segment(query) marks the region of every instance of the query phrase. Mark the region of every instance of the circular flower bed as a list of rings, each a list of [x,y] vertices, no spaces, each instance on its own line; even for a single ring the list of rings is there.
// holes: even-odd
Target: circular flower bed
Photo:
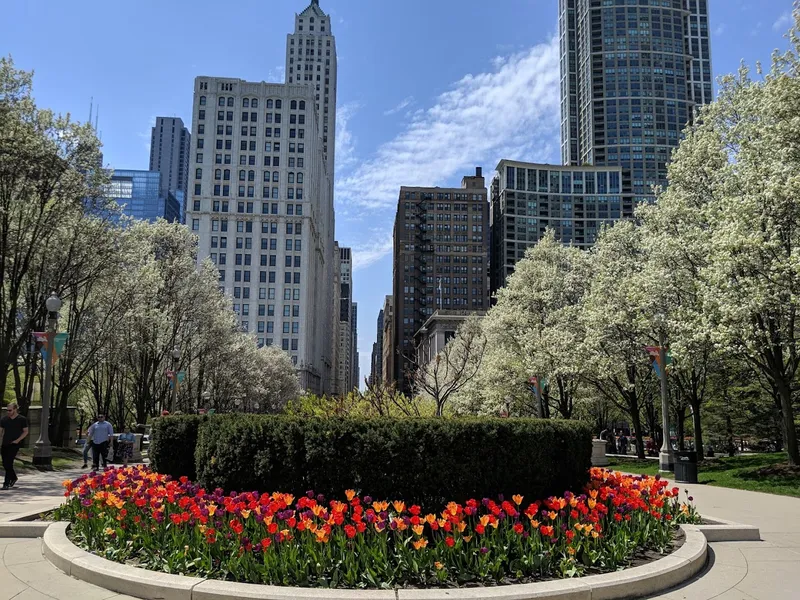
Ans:
[[[130,563],[154,570],[255,583],[304,586],[340,587],[445,586],[520,581],[580,575],[589,570],[596,572],[620,569],[642,550],[668,551],[678,523],[699,522],[699,517],[691,504],[680,502],[678,488],[667,489],[667,481],[643,476],[635,477],[600,469],[591,469],[589,482],[581,494],[570,494],[525,503],[523,497],[471,500],[463,504],[451,502],[438,514],[424,514],[419,507],[400,501],[376,500],[348,489],[343,500],[328,500],[310,491],[298,498],[286,493],[238,493],[208,492],[184,478],[176,481],[142,467],[112,469],[64,482],[67,500],[55,517],[71,522],[71,536],[78,545],[116,561]]]

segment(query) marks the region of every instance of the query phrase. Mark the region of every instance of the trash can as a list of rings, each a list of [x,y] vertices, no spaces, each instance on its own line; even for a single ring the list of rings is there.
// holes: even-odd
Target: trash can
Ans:
[[[682,483],[698,483],[697,458],[697,452],[693,451],[675,452],[675,481]]]

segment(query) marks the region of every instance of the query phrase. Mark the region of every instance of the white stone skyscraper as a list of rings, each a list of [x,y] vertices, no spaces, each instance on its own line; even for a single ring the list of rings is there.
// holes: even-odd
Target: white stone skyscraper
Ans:
[[[186,223],[198,237],[198,260],[210,259],[219,269],[220,288],[231,298],[242,329],[255,335],[260,345],[277,345],[290,354],[296,366],[301,386],[314,394],[329,393],[334,374],[331,354],[334,342],[333,303],[334,244],[333,165],[334,138],[326,139],[323,108],[335,112],[335,85],[327,94],[323,105],[313,82],[288,75],[288,84],[250,82],[235,78],[198,76],[194,86],[192,153]],[[310,46],[311,37],[321,39],[320,73],[336,67],[335,49],[328,20],[315,1],[296,18],[296,45]],[[314,31],[305,32],[309,15],[314,15]]]
[[[320,9],[319,0],[312,0],[310,5],[301,13],[295,15],[295,32],[287,36],[285,77],[289,84],[295,83],[312,85],[314,89],[316,108],[321,116],[321,129],[323,152],[329,165],[329,172],[333,179],[335,159],[335,139],[337,84],[337,63],[335,39],[332,33],[330,18]]]

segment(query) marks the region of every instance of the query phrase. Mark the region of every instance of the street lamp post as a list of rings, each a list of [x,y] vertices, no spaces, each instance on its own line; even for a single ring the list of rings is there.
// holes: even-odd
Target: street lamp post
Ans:
[[[237,413],[239,411],[242,403],[242,401],[240,398],[236,398],[234,401]]]
[[[260,408],[260,404],[257,402],[255,402],[254,405],[254,412],[257,413],[258,413]]]
[[[209,402],[211,395],[211,393],[207,390],[202,393],[203,403],[203,407],[207,412],[209,408]]]
[[[60,299],[53,291],[45,303],[48,314],[46,330],[46,354],[42,401],[40,433],[34,447],[33,464],[48,470],[52,470],[52,447],[49,435],[49,413],[52,389],[52,373],[54,361],[55,336],[57,327],[58,313],[62,304]]]
[[[170,413],[174,414],[176,407],[177,398],[178,376],[177,370],[179,361],[181,354],[179,348],[175,347],[172,351],[172,384],[170,406]]]
[[[661,392],[663,437],[659,457],[659,470],[663,472],[670,472],[674,471],[674,456],[670,441],[669,408],[668,389],[667,385],[666,342],[663,328],[659,335],[659,352]]]

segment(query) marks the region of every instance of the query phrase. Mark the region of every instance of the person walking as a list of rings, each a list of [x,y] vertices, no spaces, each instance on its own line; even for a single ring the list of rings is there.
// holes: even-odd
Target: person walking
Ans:
[[[128,427],[125,433],[122,433],[119,437],[119,442],[121,445],[121,452],[123,460],[123,464],[126,468],[128,465],[128,461],[132,459],[134,446],[136,438],[132,427]]]
[[[113,428],[110,423],[105,420],[105,415],[98,414],[96,422],[90,426],[87,434],[92,443],[92,450],[93,460],[92,469],[96,471],[99,467],[101,456],[104,469],[107,465],[107,454],[110,443],[113,438]]]
[[[89,453],[92,447],[92,442],[87,429],[87,436],[84,443],[83,448],[83,463],[82,468],[87,468],[88,462]],[[91,422],[93,423],[97,421],[97,417],[94,417]]]
[[[2,428],[2,440],[1,444],[2,456],[2,462],[5,473],[3,488],[5,490],[12,488],[16,483],[18,479],[14,467],[14,462],[22,440],[28,435],[28,423],[26,418],[19,414],[17,403],[11,403],[6,407],[7,415],[0,417],[0,428]]]

